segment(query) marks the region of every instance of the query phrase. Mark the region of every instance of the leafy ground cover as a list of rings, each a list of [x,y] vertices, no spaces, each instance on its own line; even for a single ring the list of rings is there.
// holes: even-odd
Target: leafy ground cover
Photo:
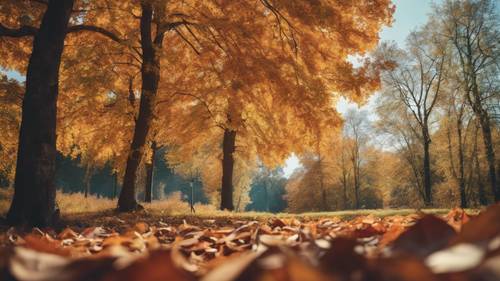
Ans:
[[[4,229],[0,237],[2,254],[0,259],[1,279],[26,281],[59,280],[216,280],[298,280],[500,280],[500,204],[477,213],[454,209],[445,214],[435,210],[434,214],[404,210],[395,210],[382,212],[350,214],[321,213],[296,216],[282,214],[277,216],[249,214],[244,215],[224,214],[193,216],[178,215],[164,216],[155,209],[139,213],[120,215],[110,212],[67,216],[63,222],[65,225],[55,229]]]

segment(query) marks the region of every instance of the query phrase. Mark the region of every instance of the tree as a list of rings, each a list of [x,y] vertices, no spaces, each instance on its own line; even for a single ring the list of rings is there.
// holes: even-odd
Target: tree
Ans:
[[[227,91],[226,96],[213,105],[212,99],[200,93],[196,97],[201,97],[209,112],[215,112],[215,125],[223,128],[222,178],[221,209],[233,209],[232,184],[232,176],[234,161],[234,154],[239,146],[238,139],[255,137],[258,142],[256,148],[259,157],[263,158],[272,152],[261,148],[278,147],[275,151],[280,155],[272,155],[278,163],[293,151],[292,147],[301,151],[300,144],[306,143],[308,138],[292,144],[300,131],[314,136],[317,131],[307,129],[323,116],[334,122],[337,114],[331,108],[332,101],[331,90],[343,95],[353,100],[360,100],[377,88],[379,83],[377,69],[368,64],[356,70],[347,60],[348,54],[363,53],[372,47],[377,39],[371,36],[390,18],[392,11],[388,2],[380,2],[369,9],[367,3],[347,4],[328,3],[321,1],[314,3],[296,3],[261,1],[263,7],[247,3],[240,3],[224,7],[224,13],[232,11],[240,17],[227,26],[216,26],[237,39],[227,43],[227,38],[218,34],[213,39],[222,52],[211,71],[215,72],[220,86]],[[292,123],[294,136],[286,140],[280,137],[293,135],[284,131],[285,125],[271,127],[264,123],[275,120],[286,120],[292,118],[299,123]],[[340,25],[337,17],[351,17],[359,16],[367,24],[349,27]],[[317,17],[300,13],[301,8],[323,14]],[[259,111],[260,107],[267,109],[268,104],[275,105],[274,112]],[[268,25],[269,21],[277,21],[278,31]],[[307,44],[301,45],[301,41],[306,42],[331,42],[323,44]],[[258,37],[249,31],[259,30]],[[342,36],[338,36],[339,29],[343,31]],[[365,17],[367,12],[374,17]],[[367,36],[359,36],[353,34],[364,34]],[[329,64],[324,64],[327,57]],[[320,29],[310,28],[314,25]],[[276,31],[279,35],[276,41]],[[352,32],[353,36],[347,34]]]
[[[492,135],[492,126],[488,104],[498,102],[499,84],[498,78],[500,69],[499,58],[500,45],[499,16],[494,1],[484,0],[470,0],[454,1],[448,0],[436,9],[435,17],[441,19],[441,28],[439,33],[446,37],[454,46],[454,55],[459,63],[459,70],[465,90],[465,98],[479,121],[482,131],[486,157],[488,165],[490,185],[496,201],[500,201],[500,189],[495,164],[495,153]]]
[[[73,0],[67,1],[49,1],[47,9],[44,15],[39,29],[36,33],[33,44],[33,49],[27,71],[26,90],[23,100],[22,117],[19,140],[19,146],[16,169],[14,198],[7,217],[10,224],[28,223],[36,225],[49,225],[58,217],[55,208],[55,187],[54,183],[55,165],[55,146],[56,138],[55,129],[56,103],[57,99],[59,67],[68,23],[73,5]],[[16,35],[23,31],[18,30]],[[5,36],[6,32],[1,35]]]
[[[362,174],[361,167],[364,160],[362,155],[365,154],[364,149],[365,151],[369,138],[369,122],[367,118],[367,113],[362,111],[357,111],[354,109],[350,109],[345,116],[344,137],[350,140],[349,152],[349,159],[352,165],[354,196],[355,209],[361,208],[360,201],[361,178]]]
[[[0,141],[0,186],[7,186],[11,184],[14,178],[15,172],[15,163],[18,141],[17,137],[19,133],[19,128],[21,113],[22,96],[24,91],[24,86],[16,80],[9,79],[4,75],[0,75],[0,127],[4,133]]]
[[[20,46],[26,46],[26,42],[23,37],[33,37],[33,45],[29,59],[26,78],[26,90],[23,98],[22,113],[16,169],[14,197],[7,218],[10,224],[26,224],[43,226],[52,224],[58,217],[58,211],[55,207],[55,190],[54,179],[55,171],[57,103],[59,79],[59,72],[66,34],[70,32],[78,32],[88,30],[102,32],[97,28],[81,24],[68,26],[71,18],[74,6],[78,8],[82,5],[87,5],[86,1],[75,6],[73,0],[51,0],[47,2],[35,1],[10,1],[6,3],[1,14],[0,35],[2,41],[7,41],[7,46],[16,48],[16,44],[11,41],[21,37]],[[17,62],[9,67],[24,69]],[[18,23],[12,20],[14,15],[20,15]],[[2,23],[20,26],[12,28],[7,26]],[[32,24],[39,23],[39,28]]]
[[[286,201],[284,200],[286,179],[283,174],[283,170],[280,168],[274,170],[270,170],[263,166],[261,166],[253,178],[250,192],[251,202],[246,209],[248,211],[260,211],[277,213],[283,211],[286,207]]]
[[[432,205],[432,191],[430,150],[431,138],[430,126],[433,112],[441,90],[441,85],[445,76],[446,50],[445,46],[440,46],[435,44],[435,40],[425,29],[420,32],[413,32],[409,37],[407,42],[408,50],[407,52],[398,49],[394,46],[384,45],[382,48],[387,61],[392,61],[396,66],[384,73],[383,78],[385,84],[384,93],[408,111],[417,124],[414,133],[422,143],[423,149],[423,175],[424,203],[428,206]],[[432,25],[427,25],[426,29],[430,29]]]

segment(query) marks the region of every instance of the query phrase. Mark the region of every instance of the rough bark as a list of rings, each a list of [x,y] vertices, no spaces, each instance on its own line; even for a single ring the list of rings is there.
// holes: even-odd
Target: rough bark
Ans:
[[[236,131],[227,128],[224,130],[223,145],[222,175],[221,199],[221,203],[220,210],[234,210],[233,199],[233,179],[234,161],[234,157],[236,137]]]
[[[26,90],[23,101],[21,122],[14,188],[15,188],[13,201],[7,216],[8,222],[13,225],[22,225],[45,226],[53,224],[57,220],[59,213],[55,205],[55,192],[56,124],[59,70],[68,25],[73,5],[73,0],[50,0],[48,4],[39,29],[34,38],[32,54],[29,61],[26,79]]]
[[[149,131],[154,114],[154,106],[160,78],[160,61],[159,52],[162,46],[164,35],[163,33],[157,33],[153,41],[152,35],[153,15],[153,8],[151,3],[142,2],[142,13],[140,21],[141,46],[142,50],[142,64],[141,68],[142,84],[139,112],[134,131],[133,138],[129,152],[124,176],[123,185],[118,202],[118,210],[124,212],[133,211],[141,208],[136,199],[136,182],[140,163],[144,154],[145,147]]]
[[[152,193],[154,181],[154,177],[155,159],[157,148],[156,143],[154,140],[151,145],[151,156],[150,163],[146,163],[146,170],[147,176],[146,174],[146,179],[145,192],[144,190],[145,196],[145,202],[151,203],[152,199]]]

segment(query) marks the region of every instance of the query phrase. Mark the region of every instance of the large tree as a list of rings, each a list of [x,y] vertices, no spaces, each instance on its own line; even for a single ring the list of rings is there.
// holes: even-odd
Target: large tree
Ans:
[[[384,72],[383,78],[385,86],[384,89],[384,96],[387,96],[388,105],[396,103],[410,114],[408,115],[414,120],[417,127],[413,129],[413,132],[421,142],[422,146],[423,161],[422,165],[423,179],[423,197],[425,205],[430,206],[432,202],[431,157],[430,153],[431,135],[431,128],[432,118],[436,104],[442,90],[441,86],[445,76],[446,52],[446,48],[440,45],[436,45],[433,37],[428,34],[432,25],[427,25],[423,30],[410,34],[407,41],[408,52],[400,49],[393,45],[384,44],[381,48],[385,60],[393,62],[395,66]]]
[[[459,71],[464,88],[465,97],[479,122],[482,132],[486,158],[488,165],[490,185],[496,201],[500,201],[500,186],[497,172],[494,145],[492,134],[492,123],[489,105],[498,104],[500,98],[499,94],[500,84],[499,78],[500,72],[500,36],[498,7],[495,1],[485,0],[448,0],[436,9],[435,17],[441,20],[439,35],[446,37],[453,46],[454,54],[459,66]]]
[[[22,58],[29,56],[26,73],[26,89],[23,97],[22,112],[14,187],[15,187],[14,197],[7,218],[10,224],[26,224],[42,226],[51,224],[59,216],[55,206],[55,185],[54,181],[55,173],[57,102],[59,87],[59,72],[66,36],[70,32],[92,31],[104,33],[98,27],[82,24],[74,25],[70,24],[72,17],[76,17],[89,6],[88,2],[82,1],[75,4],[73,0],[50,0],[48,1],[9,1],[2,5],[2,10],[0,14],[0,39],[6,47],[2,52],[13,52],[5,55],[7,59],[1,64],[5,69],[24,70],[25,66],[20,62],[13,59],[12,53]],[[19,51],[20,46],[26,48]],[[32,41],[32,48],[28,47]]]

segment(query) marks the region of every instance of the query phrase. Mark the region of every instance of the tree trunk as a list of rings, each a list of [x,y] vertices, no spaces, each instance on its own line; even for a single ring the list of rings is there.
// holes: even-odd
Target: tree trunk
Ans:
[[[324,181],[324,176],[322,166],[321,154],[319,154],[319,166],[320,186],[321,193],[322,207],[322,211],[327,211],[328,208],[327,197]]]
[[[155,157],[157,149],[155,140],[153,141],[151,145],[151,157],[150,162],[152,163],[147,163],[146,166],[146,173],[147,173],[145,189],[145,202],[151,203],[152,199],[152,193],[154,181],[154,179]]]
[[[113,198],[116,198],[117,197],[118,181],[118,176],[116,171],[114,171],[112,176],[113,180]]]
[[[118,210],[124,212],[142,209],[136,200],[136,181],[140,163],[144,154],[145,146],[153,117],[155,101],[160,77],[160,58],[157,52],[161,49],[163,41],[163,34],[157,34],[153,42],[152,37],[152,25],[153,11],[152,4],[148,2],[141,3],[142,13],[140,21],[141,44],[142,50],[142,64],[141,68],[142,84],[139,112],[134,131],[133,138],[128,156],[122,188],[118,202]]]
[[[431,180],[430,157],[430,143],[431,141],[428,135],[428,130],[424,128],[423,133],[424,158],[423,161],[424,183],[424,203],[427,207],[432,205],[432,185]]]
[[[91,183],[91,181],[93,173],[93,168],[89,165],[88,164],[85,170],[84,181],[83,179],[84,185],[84,197],[87,198],[89,193],[90,193]]]
[[[58,218],[59,212],[55,206],[55,177],[57,100],[58,94],[59,70],[68,24],[73,5],[73,0],[50,0],[39,29],[34,39],[32,53],[29,61],[26,79],[26,90],[23,101],[22,110],[22,118],[20,130],[13,201],[7,216],[9,224],[16,225],[26,224],[36,226],[45,226],[53,224]]]
[[[227,128],[224,130],[223,145],[222,175],[221,201],[220,210],[234,210],[233,201],[233,181],[234,158],[236,135],[236,131]]]
[[[360,190],[359,165],[358,166],[359,154],[358,149],[356,146],[354,155],[352,160],[353,164],[353,173],[355,202],[355,209],[359,209],[360,207],[359,188]]]
[[[462,124],[461,117],[459,117],[457,123],[457,135],[458,139],[459,173],[459,186],[460,196],[461,208],[467,208],[468,206],[467,198],[466,193],[465,172],[464,167],[464,157],[462,133]]]
[[[488,170],[490,182],[491,189],[495,199],[495,203],[500,201],[500,188],[498,184],[496,176],[495,159],[495,155],[493,147],[493,143],[492,139],[490,122],[487,114],[482,114],[480,117],[480,123],[482,131],[485,150],[487,160],[488,164]]]

